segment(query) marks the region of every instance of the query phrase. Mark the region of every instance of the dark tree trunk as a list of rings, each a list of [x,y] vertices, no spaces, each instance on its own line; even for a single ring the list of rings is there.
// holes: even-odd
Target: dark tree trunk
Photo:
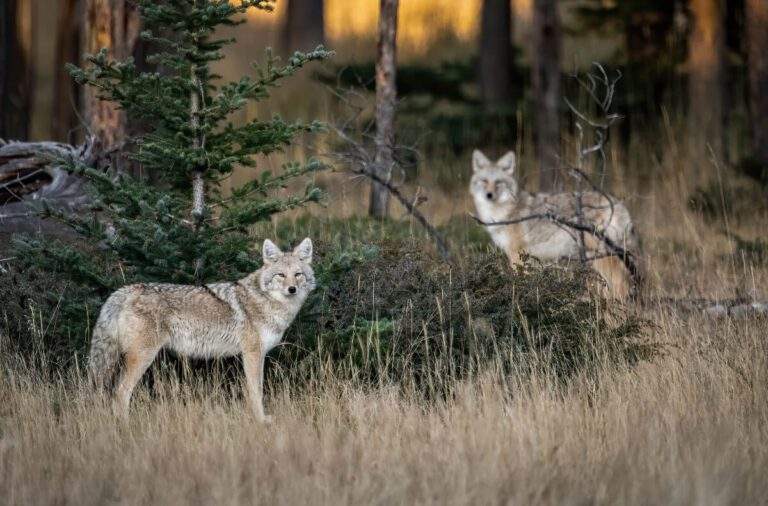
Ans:
[[[689,93],[689,132],[694,143],[694,148],[707,157],[706,145],[710,145],[717,156],[722,155],[723,138],[723,53],[725,32],[724,27],[723,7],[721,0],[690,0],[690,8],[693,15],[688,47]]]
[[[768,169],[768,53],[768,2],[764,0],[746,0],[747,47],[748,53],[749,100],[753,149],[754,156],[761,164],[764,171]]]
[[[105,47],[111,56],[116,59],[124,59],[132,55],[139,35],[139,16],[133,4],[127,0],[85,0],[83,12],[82,47],[85,52],[93,54]],[[109,150],[118,146],[126,139],[127,119],[125,113],[119,109],[115,103],[99,100],[96,91],[91,87],[86,87],[83,92],[83,115],[90,132],[98,141],[102,150]]]
[[[0,5],[0,138],[19,140],[28,139],[32,108],[33,90],[32,9],[32,0],[1,0]]]
[[[54,139],[58,141],[68,142],[74,144],[79,140],[76,135],[77,119],[76,113],[79,109],[79,99],[76,86],[65,67],[67,63],[78,64],[80,57],[80,30],[78,6],[78,0],[62,0],[62,8],[58,25],[56,54],[52,128]]]
[[[545,191],[557,190],[560,186],[559,168],[560,160],[560,127],[559,116],[561,93],[561,68],[562,36],[557,0],[534,0],[532,74],[532,82],[534,94],[534,113],[536,150],[540,165],[540,190]]]
[[[375,142],[376,146],[375,167],[376,174],[383,180],[389,181],[393,164],[394,127],[396,99],[396,44],[398,0],[380,0],[378,52],[376,66],[376,131]],[[371,216],[382,218],[388,215],[389,194],[386,188],[372,181],[369,212]]]
[[[313,49],[318,45],[325,43],[324,20],[324,0],[288,0],[283,35],[283,50],[287,55],[296,50],[303,51]]]
[[[484,105],[487,109],[491,109],[501,104],[509,103],[512,96],[512,85],[511,81],[513,56],[511,16],[512,16],[510,0],[484,0],[482,10],[482,24],[480,34],[480,90]]]

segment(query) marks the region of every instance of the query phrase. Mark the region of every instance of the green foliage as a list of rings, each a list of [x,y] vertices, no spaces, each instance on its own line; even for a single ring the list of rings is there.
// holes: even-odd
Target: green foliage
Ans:
[[[282,347],[277,360],[281,374],[295,375],[296,385],[328,374],[372,385],[393,384],[414,388],[428,396],[445,395],[457,379],[464,379],[478,371],[490,368],[542,371],[564,380],[576,374],[596,371],[600,365],[629,364],[660,353],[661,347],[645,337],[646,324],[616,303],[610,305],[591,291],[594,275],[589,270],[543,266],[531,260],[513,270],[498,252],[467,252],[466,262],[456,267],[445,264],[415,243],[386,241],[364,247],[344,246],[324,250],[316,264],[320,284],[287,336],[288,345]]]
[[[323,193],[311,184],[302,192],[282,198],[274,194],[290,182],[325,168],[316,159],[304,164],[288,163],[277,174],[266,171],[224,197],[219,184],[237,166],[256,168],[257,157],[286,148],[296,136],[321,129],[320,123],[289,123],[277,117],[254,119],[242,125],[235,125],[230,117],[251,102],[268,99],[270,89],[309,63],[329,57],[331,53],[320,47],[308,53],[295,53],[283,64],[267,50],[263,64],[253,66],[254,75],[223,83],[210,66],[223,58],[223,48],[235,40],[214,38],[218,26],[240,24],[239,16],[251,8],[271,10],[271,0],[244,0],[236,4],[225,0],[138,0],[145,30],[140,36],[158,50],[147,59],[157,67],[155,72],[140,72],[133,60],[113,61],[105,50],[87,57],[87,68],[68,67],[76,82],[97,89],[101,99],[115,102],[131,118],[151,127],[145,134],[130,140],[137,148],[121,154],[141,165],[143,173],[152,175],[152,181],[113,171],[93,168],[76,159],[62,160],[65,169],[85,177],[94,201],[86,213],[73,214],[43,206],[42,215],[60,220],[76,232],[79,240],[56,243],[37,238],[21,238],[14,243],[22,271],[48,273],[66,285],[67,295],[56,299],[62,321],[56,327],[71,339],[80,340],[89,333],[89,325],[82,317],[84,310],[97,313],[101,302],[113,289],[130,282],[157,281],[192,284],[240,277],[258,267],[258,255],[249,254],[255,240],[249,235],[252,227],[278,213],[321,200]],[[192,182],[198,175],[204,179],[205,202],[202,212],[193,212]],[[49,310],[55,302],[44,297],[34,301]]]

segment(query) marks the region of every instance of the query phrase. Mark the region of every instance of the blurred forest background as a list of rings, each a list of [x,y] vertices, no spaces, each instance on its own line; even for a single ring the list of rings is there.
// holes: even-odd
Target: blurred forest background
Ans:
[[[572,153],[575,128],[562,96],[587,107],[588,101],[567,76],[586,70],[596,61],[623,73],[614,102],[616,111],[625,117],[612,131],[609,186],[623,196],[650,194],[669,177],[688,182],[686,189],[703,208],[722,207],[720,196],[706,194],[715,175],[712,159],[751,180],[756,188],[765,183],[765,167],[768,162],[766,48],[766,4],[760,0],[513,0],[410,0],[400,5],[398,17],[398,92],[397,143],[416,148],[420,156],[406,156],[401,162],[407,180],[435,183],[444,191],[463,190],[469,175],[468,155],[472,148],[489,149],[494,154],[513,147],[522,155],[522,169],[533,189],[553,184],[537,176],[539,168],[561,165]],[[101,114],[75,86],[63,66],[67,62],[79,62],[81,54],[107,45],[140,61],[146,48],[129,36],[135,21],[127,1],[14,0],[3,3],[4,40],[0,78],[3,99],[0,139],[80,141],[94,114]],[[277,2],[274,13],[253,10],[220,71],[227,78],[240,76],[268,45],[285,54],[286,48],[308,50],[320,42],[337,52],[331,62],[280,89],[264,110],[247,110],[238,121],[277,113],[288,118],[321,118],[333,122],[352,113],[333,90],[344,87],[372,93],[379,2],[375,0],[293,0]],[[671,142],[682,142],[688,156],[664,164]],[[112,10],[111,19],[93,19],[95,28],[86,33],[86,17],[98,15],[99,3]],[[461,209],[434,209],[439,221]],[[345,199],[348,213],[366,204]],[[253,177],[244,171],[233,179]],[[99,23],[111,27],[100,32]]]

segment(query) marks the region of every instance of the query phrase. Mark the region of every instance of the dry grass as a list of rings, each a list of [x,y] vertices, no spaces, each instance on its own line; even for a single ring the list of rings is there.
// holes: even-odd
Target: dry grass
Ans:
[[[102,399],[94,398],[73,373],[51,382],[41,370],[4,355],[0,360],[0,500],[5,504],[204,503],[358,504],[362,503],[521,504],[752,504],[768,502],[768,344],[766,319],[710,320],[702,316],[678,314],[662,306],[646,308],[646,316],[655,323],[655,339],[669,344],[667,355],[631,369],[604,368],[595,376],[577,378],[564,387],[541,375],[500,378],[490,371],[456,387],[457,395],[442,403],[428,404],[391,386],[371,389],[332,378],[300,392],[277,380],[266,400],[276,422],[268,427],[252,420],[239,396],[204,379],[193,385],[173,380],[161,383],[152,394],[140,388],[128,423],[114,420]],[[725,224],[707,225],[684,204],[690,185],[681,163],[691,164],[686,157],[669,155],[656,163],[651,176],[671,174],[643,193],[621,178],[616,183],[641,225],[649,274],[649,295],[731,297],[748,291],[765,300],[768,267],[735,257],[721,230]],[[463,213],[467,203],[461,187],[455,196],[439,195],[430,201],[428,214],[439,217]],[[764,217],[758,214],[750,222],[726,224],[748,238],[764,233]]]
[[[563,388],[540,376],[500,379],[491,373],[460,387],[455,399],[428,407],[393,389],[364,390],[340,381],[327,381],[304,393],[292,394],[288,385],[275,384],[267,405],[276,417],[273,426],[261,426],[249,417],[240,400],[206,382],[192,386],[166,381],[151,398],[145,389],[138,394],[129,422],[117,422],[103,403],[70,377],[48,382],[28,368],[4,359],[0,397],[0,494],[5,504],[204,503],[357,504],[363,503],[520,504],[757,504],[768,499],[764,470],[768,467],[768,343],[765,339],[765,321],[687,321],[661,310],[655,312],[659,337],[675,345],[667,357],[631,370],[600,373],[596,381],[581,378]]]
[[[102,400],[92,397],[73,373],[51,382],[41,370],[0,355],[0,500],[5,504],[208,503],[357,504],[361,503],[524,504],[751,504],[768,503],[768,325],[765,319],[713,321],[698,315],[682,315],[661,306],[644,309],[655,325],[655,339],[669,344],[667,355],[629,370],[604,369],[595,376],[577,378],[564,388],[542,375],[500,378],[491,371],[456,387],[457,395],[444,403],[428,404],[395,388],[366,389],[348,382],[329,380],[300,392],[277,380],[266,399],[276,422],[264,427],[251,419],[239,397],[207,380],[194,385],[163,382],[152,395],[140,388],[128,423],[116,422]],[[725,226],[747,238],[764,234],[765,210],[757,210],[750,221],[707,224],[686,207],[693,171],[704,171],[670,141],[659,160],[635,161],[613,181],[614,191],[628,202],[643,235],[650,296],[732,297],[749,293],[766,300],[768,266],[733,255],[733,246],[722,233]],[[438,193],[427,178],[418,182],[431,191],[425,211],[440,222],[471,209],[462,183],[452,195]],[[330,214],[356,214],[362,182],[335,175]],[[629,179],[624,174],[645,174],[650,188]],[[453,160],[456,171],[465,170],[464,160]]]

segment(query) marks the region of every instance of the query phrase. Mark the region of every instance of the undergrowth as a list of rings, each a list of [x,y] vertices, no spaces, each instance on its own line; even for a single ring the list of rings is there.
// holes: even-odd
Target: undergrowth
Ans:
[[[270,361],[272,378],[285,378],[298,387],[329,376],[349,380],[364,386],[399,385],[430,397],[446,395],[457,380],[469,378],[482,370],[543,372],[560,381],[608,364],[620,366],[651,358],[662,350],[648,338],[648,324],[622,305],[608,302],[593,290],[595,274],[577,266],[545,266],[532,259],[512,270],[502,255],[479,244],[456,251],[458,260],[452,266],[440,260],[426,243],[401,223],[364,220],[317,220],[305,219],[283,224],[263,236],[276,235],[286,246],[309,234],[316,242],[315,270],[319,284]],[[0,295],[3,332],[12,337],[10,346],[22,355],[43,354],[55,371],[85,361],[91,325],[108,293],[98,294],[67,281],[23,266],[21,261],[14,270],[0,280]]]

